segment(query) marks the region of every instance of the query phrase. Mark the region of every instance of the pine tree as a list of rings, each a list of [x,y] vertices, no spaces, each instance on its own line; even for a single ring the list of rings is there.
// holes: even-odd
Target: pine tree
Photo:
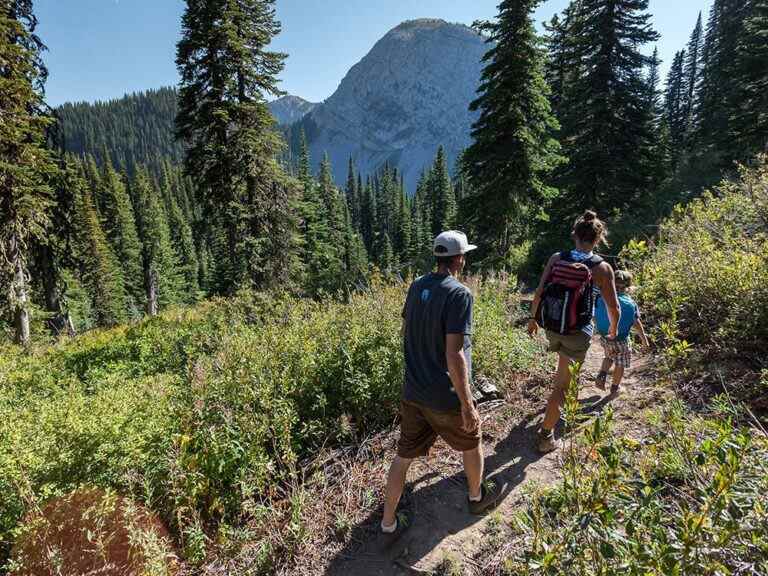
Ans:
[[[141,255],[142,246],[138,236],[133,208],[124,183],[123,177],[115,171],[111,164],[106,164],[100,179],[103,183],[104,205],[103,217],[107,237],[122,269],[126,294],[128,298],[128,308],[133,311],[134,316],[140,315],[144,299],[142,262]]]
[[[456,199],[448,170],[444,147],[440,145],[430,174],[430,197],[432,201],[432,234],[435,236],[446,230],[450,230],[454,227],[456,215]]]
[[[182,291],[183,280],[180,274],[178,260],[171,243],[171,236],[163,203],[158,192],[153,185],[147,172],[143,167],[137,167],[132,185],[137,201],[137,210],[140,236],[143,247],[143,264],[146,310],[148,315],[155,316],[161,308],[183,301]]]
[[[698,92],[695,128],[691,141],[692,163],[689,172],[693,178],[693,185],[698,188],[711,184],[721,177],[723,173],[733,169],[733,161],[741,156],[740,144],[732,136],[732,119],[741,107],[740,87],[734,80],[738,75],[738,46],[747,12],[747,0],[715,0],[711,10],[703,47],[703,68]]]
[[[87,164],[76,167],[67,167],[66,184],[74,194],[74,222],[75,236],[74,249],[79,265],[80,277],[84,286],[90,297],[94,320],[98,326],[114,326],[127,320],[127,302],[123,274],[120,264],[107,239],[96,209],[94,195],[87,178]]]
[[[27,345],[30,339],[30,243],[35,240],[43,240],[46,236],[52,197],[51,181],[56,175],[57,167],[50,152],[46,147],[45,132],[52,121],[45,109],[43,98],[43,86],[47,73],[40,56],[45,47],[35,33],[37,23],[30,0],[6,0],[0,4],[0,271],[1,284],[8,289],[5,295],[13,317],[16,343]]]
[[[556,190],[546,182],[550,174],[563,160],[558,142],[551,135],[559,127],[551,111],[548,87],[544,78],[544,58],[531,16],[539,2],[534,0],[504,0],[499,6],[499,19],[489,27],[491,48],[483,59],[486,65],[482,75],[478,98],[470,105],[481,114],[472,131],[474,142],[465,153],[466,167],[474,192],[466,201],[474,231],[488,254],[503,258],[511,246],[529,230],[528,223],[542,214],[542,206],[556,195]]]
[[[562,140],[570,160],[558,173],[558,182],[564,193],[553,211],[559,221],[568,221],[588,207],[603,213],[617,211],[628,213],[644,202],[650,177],[648,162],[636,152],[649,141],[648,123],[644,121],[646,113],[647,85],[642,72],[651,59],[640,52],[644,44],[658,39],[658,34],[652,29],[647,0],[584,0],[572,5],[577,13],[575,17],[579,23],[573,42],[579,46],[584,73],[574,82],[567,104],[570,111],[562,116]]]
[[[182,20],[182,37],[177,46],[177,63],[181,77],[176,135],[187,143],[185,165],[189,176],[195,175],[208,214],[214,214],[225,232],[227,268],[221,284],[228,293],[244,282],[259,287],[290,284],[296,265],[296,221],[292,209],[296,192],[287,179],[277,159],[282,149],[282,140],[276,132],[264,95],[280,95],[276,76],[283,68],[284,54],[268,51],[267,47],[281,29],[275,18],[274,0],[241,0],[237,2],[225,2],[221,0],[187,0],[187,7]]]
[[[737,75],[733,82],[738,86],[738,99],[742,105],[732,115],[732,132],[743,152],[737,159],[744,161],[750,160],[752,155],[759,152],[768,152],[768,0],[753,0],[749,8],[737,49]]]
[[[628,221],[632,223],[631,227],[643,222],[643,217],[647,223],[655,223],[663,215],[657,211],[658,203],[656,197],[663,184],[670,175],[671,169],[671,156],[670,145],[659,88],[660,77],[659,72],[660,62],[657,48],[655,48],[650,61],[646,82],[645,113],[644,121],[646,138],[638,152],[643,164],[643,173],[647,175],[648,180],[645,185],[644,204],[644,211],[640,214],[636,213],[628,214]]]
[[[682,154],[686,138],[687,127],[685,107],[685,85],[683,65],[685,55],[685,51],[678,51],[675,56],[667,76],[665,96],[665,111],[666,121],[669,128],[674,161]]]
[[[199,280],[198,276],[199,264],[190,226],[185,218],[177,200],[179,195],[178,184],[172,183],[171,168],[167,163],[163,168],[162,187],[162,196],[172,243],[179,266],[179,271],[184,280],[183,301],[188,302],[193,302],[197,300],[199,289]]]
[[[702,24],[702,15],[700,11],[699,13],[696,24],[690,38],[685,55],[685,61],[683,69],[684,79],[684,93],[681,105],[684,122],[684,133],[686,137],[692,126],[694,119],[696,90],[700,80],[701,72],[701,56],[704,40]]]
[[[357,179],[355,176],[355,166],[352,158],[350,155],[348,166],[348,172],[347,183],[345,193],[352,224],[355,228],[359,228],[360,224],[360,210],[359,191],[357,185]]]

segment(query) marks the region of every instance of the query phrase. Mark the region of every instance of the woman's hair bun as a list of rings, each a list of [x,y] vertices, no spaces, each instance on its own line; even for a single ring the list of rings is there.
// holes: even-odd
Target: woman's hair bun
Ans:
[[[588,222],[593,221],[597,219],[597,215],[594,211],[588,210],[583,214],[582,220]]]

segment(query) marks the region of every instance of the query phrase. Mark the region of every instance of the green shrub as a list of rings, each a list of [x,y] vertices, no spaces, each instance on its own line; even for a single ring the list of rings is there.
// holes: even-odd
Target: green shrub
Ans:
[[[9,547],[17,521],[37,504],[82,485],[110,488],[131,496],[160,513],[179,538],[181,546],[203,560],[207,538],[218,526],[236,525],[260,513],[285,483],[300,481],[297,463],[320,447],[359,439],[394,422],[404,372],[399,331],[405,287],[376,285],[368,293],[352,295],[347,303],[304,300],[280,294],[246,294],[185,309],[176,309],[134,325],[91,332],[28,354],[15,347],[0,348],[0,521],[0,560]],[[512,324],[516,317],[507,282],[496,280],[478,284],[475,351],[477,372],[499,379],[533,366],[537,346]]]
[[[763,432],[735,426],[732,411],[724,404],[719,418],[709,420],[687,416],[683,406],[673,405],[659,415],[660,428],[641,444],[632,439],[613,437],[610,416],[597,418],[587,429],[574,449],[566,451],[563,482],[558,486],[533,498],[527,510],[516,517],[513,553],[505,560],[505,575],[651,576],[683,575],[706,576],[768,573],[768,509],[764,500],[768,484],[768,439]]]
[[[739,182],[726,182],[684,208],[678,206],[673,216],[660,226],[658,243],[648,254],[643,245],[636,243],[630,245],[625,255],[639,267],[640,298],[645,311],[666,328],[664,336],[669,340],[686,341],[704,351],[709,358],[731,356],[756,360],[763,357],[768,340],[768,159],[764,156],[755,168],[742,169]]]

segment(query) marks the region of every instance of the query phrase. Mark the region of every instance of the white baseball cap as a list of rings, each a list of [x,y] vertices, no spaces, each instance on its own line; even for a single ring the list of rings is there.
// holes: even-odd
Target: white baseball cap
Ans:
[[[457,231],[451,230],[442,233],[435,238],[434,242],[433,255],[440,257],[447,257],[465,254],[477,248],[477,246],[468,243],[467,237],[464,233]]]

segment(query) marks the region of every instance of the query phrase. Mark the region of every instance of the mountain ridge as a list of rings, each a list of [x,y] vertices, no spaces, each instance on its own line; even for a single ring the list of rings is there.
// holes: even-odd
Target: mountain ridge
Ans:
[[[439,146],[444,145],[450,166],[470,143],[471,126],[478,115],[469,111],[469,104],[474,100],[482,69],[482,58],[487,50],[484,37],[467,25],[450,23],[437,19],[426,18],[402,22],[384,35],[361,60],[351,67],[334,93],[303,118],[297,127],[305,130],[314,166],[327,153],[333,167],[335,181],[345,181],[348,161],[351,155],[360,173],[370,175],[387,163],[398,167],[409,190],[413,191],[422,171],[430,165]]]

